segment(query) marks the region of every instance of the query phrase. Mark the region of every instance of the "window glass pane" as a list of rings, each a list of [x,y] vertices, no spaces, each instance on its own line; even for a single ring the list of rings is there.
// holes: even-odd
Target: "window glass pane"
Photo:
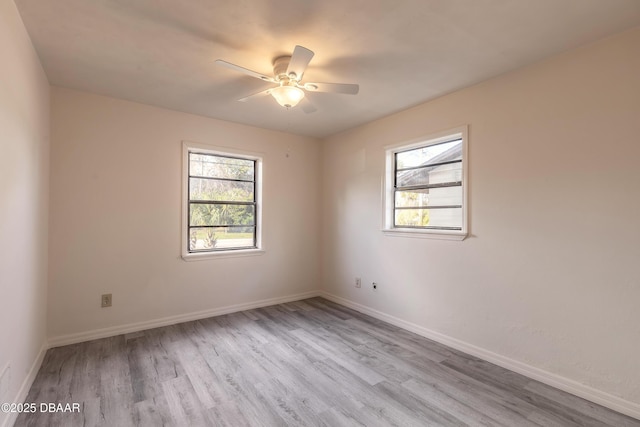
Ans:
[[[447,209],[395,209],[395,226],[400,227],[404,226],[411,227],[423,227],[446,228],[461,229],[462,225],[462,208],[449,208]]]
[[[462,163],[459,162],[435,166],[429,166],[397,172],[396,177],[396,187],[402,187],[416,185],[423,185],[436,184],[448,182],[460,182],[462,179]]]
[[[395,207],[443,206],[458,205],[462,205],[463,194],[461,185],[454,187],[444,187],[428,189],[404,191],[396,191],[395,196]]]
[[[231,225],[255,225],[255,205],[249,205],[213,204],[200,204],[190,203],[190,217],[189,226],[208,226]]]
[[[226,227],[222,228],[190,228],[189,249],[191,251],[239,248],[255,247],[254,238],[254,227]]]
[[[254,161],[250,160],[226,157],[204,154],[190,153],[189,158],[190,162],[189,169],[190,176],[200,176],[218,178],[234,179],[254,181]]]
[[[458,139],[452,141],[436,144],[401,152],[396,154],[397,169],[401,169],[411,167],[462,159],[462,140]]]
[[[232,201],[241,201],[254,202],[254,183],[250,182],[228,181],[222,180],[195,178],[190,178],[189,183],[190,200]]]

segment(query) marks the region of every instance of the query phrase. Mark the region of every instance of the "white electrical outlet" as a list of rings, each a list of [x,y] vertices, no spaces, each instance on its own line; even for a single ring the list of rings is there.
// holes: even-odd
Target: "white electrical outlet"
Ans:
[[[103,294],[101,297],[101,307],[103,308],[112,306],[112,294]]]
[[[356,277],[355,280],[355,287],[357,288],[361,288],[361,279],[360,277]]]

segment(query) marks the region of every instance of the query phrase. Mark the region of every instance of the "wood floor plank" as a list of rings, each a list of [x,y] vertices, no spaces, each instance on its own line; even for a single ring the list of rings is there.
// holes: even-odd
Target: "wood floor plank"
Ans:
[[[100,392],[99,390],[101,419],[105,420],[105,424],[122,425],[133,425],[132,408],[135,402],[124,336],[119,336],[106,339],[107,346],[102,354],[98,355],[100,361],[98,369],[100,376]]]
[[[142,426],[159,426],[170,425],[174,422],[171,417],[168,403],[164,395],[152,399],[136,402],[133,408],[133,421],[135,425]],[[94,425],[91,421],[87,421],[84,425]]]
[[[324,375],[332,379],[336,385],[343,388],[343,392],[357,402],[360,409],[356,412],[359,419],[364,420],[366,426],[413,426],[438,425],[431,422],[426,422],[425,418],[395,401],[390,399],[379,389],[371,386],[365,381],[344,367],[340,363],[328,358],[325,362],[316,362],[314,366]]]
[[[400,426],[539,426],[550,427],[591,426],[640,427],[640,420],[636,420],[463,353],[321,298],[310,299],[229,314],[49,350],[29,392],[26,402],[47,403],[79,403],[80,413],[20,413],[15,426],[69,427],[190,426],[328,426]]]
[[[100,408],[100,397],[90,398],[83,400],[81,415],[82,415],[82,423],[79,425],[86,426],[99,426],[103,425],[104,420],[101,413]],[[65,416],[63,421],[67,421]]]
[[[569,408],[573,408],[580,412],[604,423],[621,427],[631,427],[637,425],[634,420],[618,413],[607,409],[601,406],[576,396],[567,393],[537,381],[530,381],[524,388],[526,392],[531,392],[539,396],[543,396],[551,401]]]
[[[339,352],[333,352],[329,349],[320,346],[314,336],[303,330],[298,329],[292,332],[294,336],[314,350],[321,354],[324,354],[326,357],[335,361],[342,366],[371,385],[374,385],[386,379],[383,376]]]
[[[483,413],[466,403],[467,398],[460,399],[449,395],[435,387],[411,379],[401,384],[402,387],[415,397],[431,406],[438,408],[446,408],[447,411],[462,423],[469,425],[486,426],[490,426],[494,427],[503,426],[507,427],[509,425],[499,422],[488,415],[486,409]]]
[[[331,408],[331,409],[320,414],[319,415],[320,419],[328,426],[343,427],[366,427],[366,424],[363,423],[364,420],[354,418],[355,413],[347,413],[336,408]]]
[[[218,427],[248,427],[264,425],[262,422],[253,423],[247,418],[246,414],[241,405],[235,402],[228,401],[209,409],[209,418],[213,420],[214,424],[211,425]]]
[[[186,376],[179,376],[179,377],[162,382],[162,387],[164,391],[164,396],[167,402],[170,413],[176,425],[183,426],[203,426],[212,424],[208,417],[208,411],[200,404],[192,385]]]
[[[385,328],[380,328],[363,320],[355,319],[349,319],[345,322],[348,326],[361,332],[361,334],[374,338],[382,345],[394,346],[394,347],[418,354],[422,357],[426,357],[436,362],[441,362],[454,354],[453,350],[436,344],[425,339],[411,339],[403,336],[399,330],[389,330]]]

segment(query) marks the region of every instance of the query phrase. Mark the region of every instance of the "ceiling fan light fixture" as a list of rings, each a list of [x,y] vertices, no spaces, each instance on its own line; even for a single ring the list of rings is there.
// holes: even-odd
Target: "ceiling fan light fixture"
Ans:
[[[287,108],[295,107],[304,97],[304,91],[301,89],[295,86],[282,85],[271,90],[270,93],[279,104],[284,107]]]
[[[270,95],[282,106],[288,109],[294,107],[303,100],[307,91],[356,95],[359,91],[359,86],[355,84],[331,83],[302,83],[303,76],[308,65],[314,55],[313,51],[296,44],[292,55],[277,56],[273,61],[273,78],[220,59],[216,60],[216,64],[272,84],[276,86],[245,97],[237,100],[243,102],[253,98]],[[318,110],[307,100],[302,105],[302,110],[307,114]]]

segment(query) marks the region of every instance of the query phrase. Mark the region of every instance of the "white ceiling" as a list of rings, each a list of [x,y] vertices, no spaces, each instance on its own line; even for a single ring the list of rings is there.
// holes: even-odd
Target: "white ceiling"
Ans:
[[[323,137],[390,114],[554,54],[640,24],[640,0],[187,0],[15,0],[51,84],[57,85],[226,120],[317,137]],[[296,43],[316,52],[303,81],[358,83],[361,91],[357,96],[315,93],[308,95],[319,111],[307,115],[297,107],[286,111],[269,96],[242,103],[235,100],[269,87],[268,83],[219,67],[213,62],[219,58],[271,76],[273,58],[291,53]]]

